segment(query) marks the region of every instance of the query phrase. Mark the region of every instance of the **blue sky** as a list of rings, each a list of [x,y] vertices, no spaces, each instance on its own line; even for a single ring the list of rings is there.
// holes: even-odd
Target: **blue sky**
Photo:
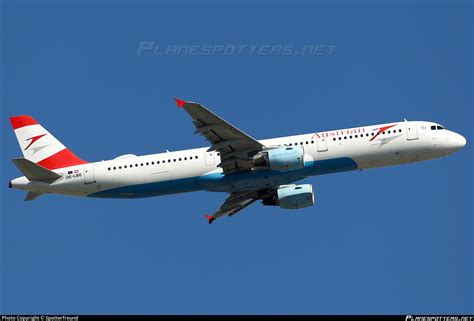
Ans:
[[[473,159],[473,98],[472,1],[407,1],[233,2],[69,1],[3,1],[2,6],[1,126],[2,131],[1,288],[1,313],[166,313],[339,313],[474,313]],[[317,205],[300,211],[287,211],[255,204],[239,214],[209,226],[202,214],[214,212],[226,195],[203,192],[136,200],[111,200],[45,196],[33,202],[23,202],[24,192],[7,189],[7,181],[20,175],[9,159],[21,154],[7,117],[29,113],[79,156],[93,162],[129,153],[142,154],[206,146],[204,138],[196,135],[188,114],[176,108],[173,97],[198,101],[254,137],[262,138],[406,120],[433,120],[467,137],[468,145],[461,151],[448,157],[417,164],[308,178],[315,188]],[[298,49],[308,45],[333,45],[335,52],[318,55],[218,55],[208,56],[136,54],[143,40],[164,46],[189,45],[288,45]]]

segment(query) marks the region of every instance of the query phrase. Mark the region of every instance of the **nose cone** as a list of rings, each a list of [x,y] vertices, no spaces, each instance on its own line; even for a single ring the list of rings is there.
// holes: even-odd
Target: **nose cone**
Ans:
[[[465,138],[457,133],[453,133],[452,131],[448,137],[448,148],[451,149],[452,152],[459,150],[465,146],[466,146],[466,138]]]
[[[445,139],[441,139],[436,143],[435,148],[440,151],[443,155],[448,155],[453,153],[459,150],[465,146],[466,144],[466,139],[461,135],[457,133],[449,131],[446,131]]]
[[[455,148],[459,149],[463,148],[466,144],[466,139],[461,135],[456,133],[452,133],[454,134],[452,140],[452,141],[455,146]]]

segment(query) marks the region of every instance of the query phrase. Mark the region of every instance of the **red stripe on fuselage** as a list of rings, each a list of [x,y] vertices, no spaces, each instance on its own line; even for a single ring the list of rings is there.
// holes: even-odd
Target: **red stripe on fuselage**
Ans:
[[[38,162],[37,164],[51,170],[61,168],[78,165],[89,163],[78,157],[68,149],[66,148],[55,154],[43,160]]]
[[[22,115],[24,116],[14,116],[10,117],[10,119],[13,129],[15,130],[26,126],[38,124],[32,117],[27,115]]]

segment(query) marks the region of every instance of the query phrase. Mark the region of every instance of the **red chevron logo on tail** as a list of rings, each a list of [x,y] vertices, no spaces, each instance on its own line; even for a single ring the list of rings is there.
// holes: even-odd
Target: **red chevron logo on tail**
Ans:
[[[40,135],[34,136],[30,138],[26,139],[26,141],[30,141],[30,142],[26,148],[23,150],[26,150],[35,142],[46,135],[48,134],[42,134]]]

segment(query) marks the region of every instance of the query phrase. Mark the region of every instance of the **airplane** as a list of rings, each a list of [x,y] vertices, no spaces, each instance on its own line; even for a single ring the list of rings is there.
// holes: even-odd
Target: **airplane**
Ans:
[[[206,215],[209,224],[218,218],[233,215],[258,200],[265,206],[278,206],[284,209],[298,209],[314,205],[314,191],[311,184],[296,184],[311,176],[418,162],[452,154],[465,146],[466,140],[463,136],[447,129],[440,124],[428,121],[407,121],[326,131],[260,140],[253,138],[198,103],[176,99],[177,105],[189,114],[196,129],[194,133],[203,135],[212,146],[208,147],[139,156],[130,153],[107,161],[87,162],[77,156],[30,116],[12,116],[10,120],[24,157],[11,159],[24,176],[9,181],[9,187],[27,191],[25,201],[33,201],[45,193],[102,198],[141,198],[196,191],[226,192],[228,196],[218,210],[212,215]]]

